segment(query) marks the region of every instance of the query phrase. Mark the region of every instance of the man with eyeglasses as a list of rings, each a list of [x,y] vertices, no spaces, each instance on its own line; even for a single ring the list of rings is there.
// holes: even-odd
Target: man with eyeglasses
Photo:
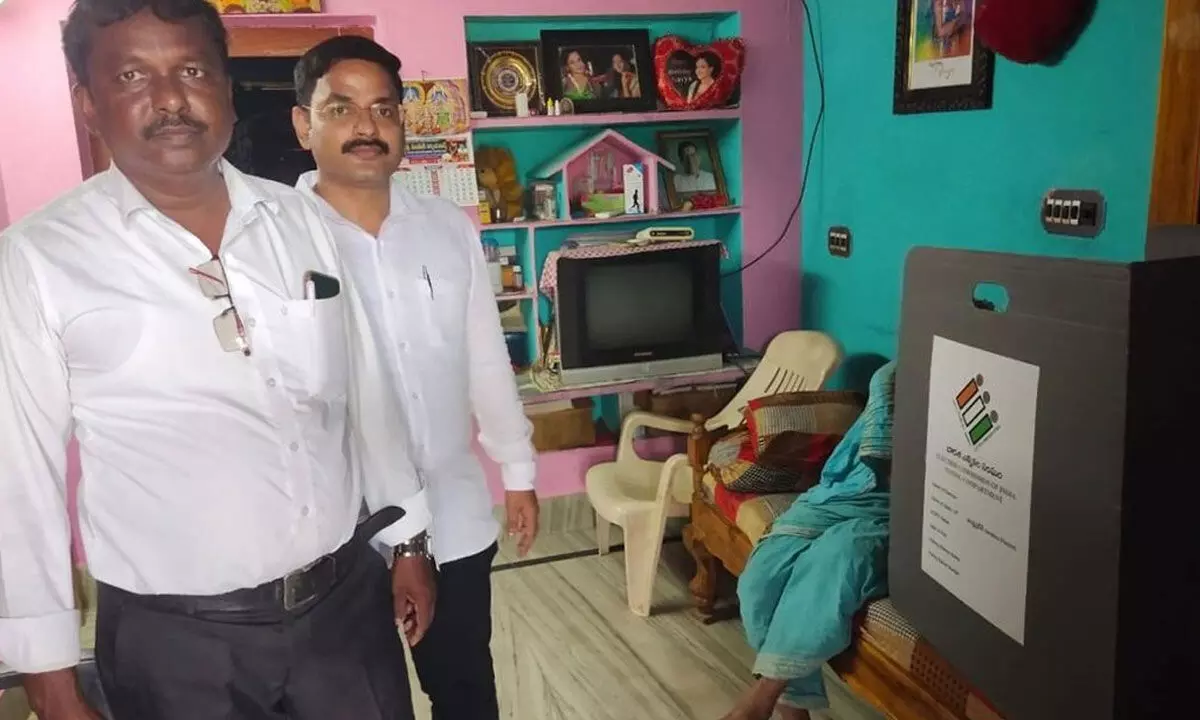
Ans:
[[[77,0],[62,33],[86,123],[111,151],[114,166],[2,233],[0,254],[0,659],[22,673],[31,703],[42,720],[96,719],[81,697],[73,670],[80,657],[79,622],[73,599],[65,473],[66,444],[73,431],[80,444],[83,470],[78,508],[90,572],[98,580],[97,666],[115,720],[335,720],[409,720],[413,714],[399,623],[416,642],[429,624],[435,587],[423,536],[430,514],[405,444],[402,411],[382,388],[387,380],[352,280],[343,274],[334,240],[314,205],[295,189],[244,175],[222,160],[234,123],[226,34],[218,13],[204,0]],[[397,547],[391,572],[371,542]]]
[[[415,196],[392,181],[405,151],[400,59],[370,39],[343,35],[316,46],[298,62],[295,73],[297,103],[292,119],[301,145],[312,151],[319,170],[301,177],[299,187],[314,199],[327,218],[348,268],[364,297],[369,322],[379,338],[382,362],[390,370],[391,390],[405,405],[415,463],[427,482],[433,516],[432,543],[438,566],[438,596],[434,620],[424,641],[413,648],[414,664],[424,692],[431,698],[434,720],[488,720],[499,715],[491,653],[491,566],[499,533],[482,467],[471,449],[472,419],[478,422],[480,444],[502,468],[508,531],[524,555],[537,533],[538,505],[534,490],[535,469],[530,425],[521,407],[478,234],[464,210],[445,200]]]

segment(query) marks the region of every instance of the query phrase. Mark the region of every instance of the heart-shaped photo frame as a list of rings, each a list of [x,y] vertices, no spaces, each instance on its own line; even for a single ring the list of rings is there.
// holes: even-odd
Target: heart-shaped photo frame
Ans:
[[[654,65],[659,95],[666,107],[673,110],[690,110],[726,107],[738,89],[744,65],[745,45],[741,38],[728,38],[701,45],[694,44],[679,36],[670,35],[659,38],[654,44]]]

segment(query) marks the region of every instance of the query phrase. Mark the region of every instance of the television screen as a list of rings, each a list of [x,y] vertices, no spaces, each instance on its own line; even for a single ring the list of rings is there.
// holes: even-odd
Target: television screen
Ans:
[[[593,258],[562,258],[558,260],[557,317],[562,366],[566,370],[652,362],[719,355],[726,349],[728,334],[720,304],[720,269],[721,249],[719,245],[698,246]]]
[[[595,350],[605,351],[667,343],[683,343],[694,331],[694,278],[690,266],[674,262],[656,262],[631,266],[607,265],[597,267],[588,273],[584,300],[586,319],[586,343]]]

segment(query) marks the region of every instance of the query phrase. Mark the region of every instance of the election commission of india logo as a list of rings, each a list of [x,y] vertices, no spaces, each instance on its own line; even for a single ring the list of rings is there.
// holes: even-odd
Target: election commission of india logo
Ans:
[[[973,448],[977,447],[999,430],[999,413],[992,408],[993,402],[990,392],[984,389],[984,375],[978,374],[968,380],[956,396],[955,402],[964,433]]]

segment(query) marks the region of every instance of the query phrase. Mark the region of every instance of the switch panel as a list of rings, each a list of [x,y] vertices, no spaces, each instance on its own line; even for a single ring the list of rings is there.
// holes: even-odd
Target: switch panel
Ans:
[[[1105,200],[1098,192],[1089,190],[1061,190],[1055,189],[1048,192],[1043,199],[1040,212],[1042,225],[1048,233],[1081,237],[1095,237],[1102,231],[1105,219]]]
[[[848,227],[840,226],[834,226],[829,229],[827,242],[830,255],[837,257],[848,257],[851,252],[851,232]]]

